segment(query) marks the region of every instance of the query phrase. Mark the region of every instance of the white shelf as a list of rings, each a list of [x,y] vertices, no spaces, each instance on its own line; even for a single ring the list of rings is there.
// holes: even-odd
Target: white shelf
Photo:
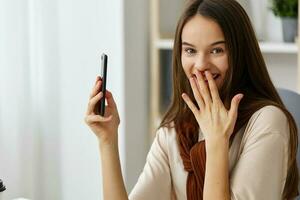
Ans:
[[[264,53],[280,53],[293,54],[297,54],[298,49],[296,43],[289,43],[271,42],[259,42],[261,50]],[[157,41],[156,40],[155,47],[159,49],[171,50],[173,47],[173,40],[171,39],[161,39]]]

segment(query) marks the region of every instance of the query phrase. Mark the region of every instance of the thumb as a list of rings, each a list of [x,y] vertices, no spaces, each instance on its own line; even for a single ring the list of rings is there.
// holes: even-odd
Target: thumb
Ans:
[[[229,112],[229,116],[234,117],[232,118],[236,118],[238,111],[238,107],[240,102],[244,95],[242,94],[238,94],[236,95],[232,98],[231,105]]]

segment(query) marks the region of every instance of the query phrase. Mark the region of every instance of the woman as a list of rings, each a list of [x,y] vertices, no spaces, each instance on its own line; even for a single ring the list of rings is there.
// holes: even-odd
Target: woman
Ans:
[[[235,0],[192,0],[187,6],[178,23],[175,37],[173,53],[173,95],[172,102],[162,121],[148,155],[146,165],[129,197],[134,200],[163,199],[213,200],[217,199],[260,200],[292,199],[298,195],[298,171],[296,157],[298,144],[297,129],[294,119],[284,106],[269,76],[252,27],[249,18],[241,6]],[[104,199],[128,199],[121,173],[117,142],[117,130],[120,122],[117,109],[111,93],[107,93],[106,97],[108,104],[105,118],[95,114],[95,104],[103,97],[98,92],[102,81],[98,78],[92,93],[86,117],[86,122],[98,137],[100,142],[104,191]]]

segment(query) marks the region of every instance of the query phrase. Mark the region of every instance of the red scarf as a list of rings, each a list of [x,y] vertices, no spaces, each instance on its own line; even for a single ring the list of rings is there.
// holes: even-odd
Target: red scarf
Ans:
[[[190,145],[194,142],[192,141],[187,141],[187,138],[181,133],[177,132],[177,136],[179,147],[180,154],[183,161],[184,168],[188,173],[186,188],[187,200],[202,200],[203,198],[203,191],[205,175],[206,155],[205,145],[205,141],[202,141],[198,142],[192,146]]]
[[[182,126],[175,125],[175,129],[177,134],[177,138],[179,150],[180,155],[183,161],[184,168],[188,173],[187,181],[186,184],[186,188],[187,200],[203,200],[203,192],[205,176],[206,159],[206,155],[205,140],[198,142],[198,138],[199,132],[192,123],[184,123]],[[232,134],[231,139],[233,138],[235,134]]]

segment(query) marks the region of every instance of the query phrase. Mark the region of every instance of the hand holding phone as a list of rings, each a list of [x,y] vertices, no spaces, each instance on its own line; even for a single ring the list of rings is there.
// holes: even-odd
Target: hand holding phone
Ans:
[[[101,70],[100,75],[102,82],[100,91],[103,93],[103,98],[101,98],[99,104],[98,109],[99,109],[98,111],[101,116],[104,116],[105,110],[105,100],[106,88],[107,72],[107,67],[108,57],[107,55],[103,53],[101,56]]]
[[[120,119],[116,103],[113,97],[113,94],[108,90],[106,90],[107,70],[107,63],[108,57],[104,53],[101,57],[101,71],[100,75],[101,76],[97,75],[96,80],[94,86],[91,91],[89,98],[89,100],[85,117],[85,122],[91,129],[95,134],[101,143],[101,145],[109,144],[108,145],[114,144],[112,143],[117,144],[117,140],[118,128],[120,123]],[[104,104],[107,103],[107,105]]]

